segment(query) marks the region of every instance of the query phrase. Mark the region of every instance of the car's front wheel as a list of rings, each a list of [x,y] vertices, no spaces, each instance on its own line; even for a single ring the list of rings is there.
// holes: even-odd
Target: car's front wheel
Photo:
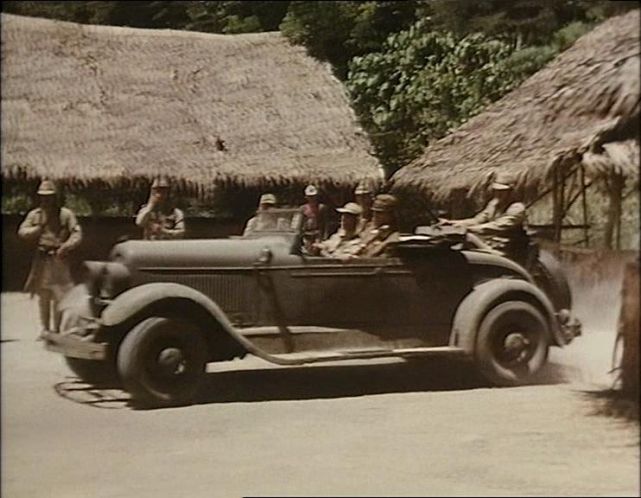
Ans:
[[[488,312],[481,322],[476,339],[475,360],[482,375],[493,384],[503,386],[525,385],[546,364],[549,347],[549,330],[547,322],[541,312],[530,303],[518,301],[507,301],[497,305]]]
[[[125,337],[119,349],[117,359],[117,367],[124,386],[131,395],[135,404],[145,406],[169,406],[185,404],[192,400],[200,386],[204,377],[207,358],[207,345],[202,333],[197,326],[192,323],[164,317],[152,317],[144,320],[135,326]]]
[[[113,362],[100,361],[76,358],[64,356],[65,361],[70,370],[78,376],[80,380],[90,384],[118,384],[118,375],[114,366]]]

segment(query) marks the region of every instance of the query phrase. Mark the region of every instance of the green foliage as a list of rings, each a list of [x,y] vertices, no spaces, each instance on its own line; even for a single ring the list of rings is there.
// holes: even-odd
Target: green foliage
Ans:
[[[415,157],[430,140],[441,136],[504,94],[520,81],[522,74],[516,73],[509,63],[514,50],[509,44],[477,33],[460,38],[451,33],[430,31],[428,20],[420,20],[408,30],[389,36],[381,51],[352,59],[347,84],[354,105],[364,125],[370,132],[379,156],[390,174],[403,164]]]
[[[416,19],[416,1],[361,2],[353,1],[310,2],[300,1],[291,3],[284,19],[280,26],[281,32],[294,43],[305,45],[311,55],[332,64],[338,76],[342,79],[346,76],[349,62],[354,56],[361,55],[380,49],[387,36],[411,25]]]
[[[277,30],[289,6],[289,1],[255,1],[249,2],[235,1],[120,1],[7,1],[3,3],[3,11],[23,15],[43,17],[83,23],[163,29],[168,28],[220,33],[239,33]]]
[[[545,45],[551,42],[557,31],[570,24],[576,22],[588,24],[601,21],[610,16],[638,6],[638,2],[610,2],[602,0],[481,0],[473,2],[466,0],[432,0],[421,5],[419,13],[420,17],[429,17],[433,28],[450,31],[462,36],[474,32],[481,32],[489,36],[512,42],[518,49],[524,45]]]
[[[3,193],[2,198],[2,214],[24,214],[32,207],[33,203],[31,196],[25,193],[17,193],[7,194]]]
[[[78,216],[90,216],[92,213],[92,208],[86,197],[80,194],[74,193],[69,193],[64,196],[64,205],[70,209]]]

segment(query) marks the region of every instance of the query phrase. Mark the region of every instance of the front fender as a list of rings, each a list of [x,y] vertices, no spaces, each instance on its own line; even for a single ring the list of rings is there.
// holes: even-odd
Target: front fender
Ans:
[[[455,315],[450,340],[450,345],[460,347],[471,355],[474,349],[476,334],[482,320],[493,305],[511,299],[527,300],[532,302],[544,312],[548,321],[552,335],[551,340],[560,347],[568,342],[564,336],[559,326],[553,306],[548,297],[539,289],[531,283],[518,279],[501,278],[488,281],[476,286],[472,292],[466,296],[459,306]]]
[[[191,301],[205,310],[222,328],[226,332],[250,353],[261,357],[265,354],[237,331],[219,306],[205,295],[189,287],[174,283],[150,283],[131,288],[121,294],[104,309],[100,321],[105,327],[113,327],[119,325],[143,310],[157,302],[178,299]]]

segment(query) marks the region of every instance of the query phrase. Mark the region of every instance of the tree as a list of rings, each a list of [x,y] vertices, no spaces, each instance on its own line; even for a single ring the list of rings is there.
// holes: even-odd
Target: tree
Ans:
[[[348,63],[354,56],[361,55],[380,49],[388,35],[408,27],[416,20],[416,1],[365,2],[345,1],[311,2],[299,1],[291,3],[284,19],[280,26],[281,32],[293,42],[304,45],[312,56],[330,62],[339,78],[343,79],[347,76]]]
[[[418,155],[431,139],[441,137],[464,120],[477,113],[485,106],[506,93],[522,78],[509,67],[508,61],[515,49],[509,44],[477,33],[460,38],[451,33],[430,31],[429,20],[424,19],[416,23],[408,30],[389,36],[381,51],[353,59],[346,84],[361,120],[370,133],[379,157],[390,175],[397,169]]]

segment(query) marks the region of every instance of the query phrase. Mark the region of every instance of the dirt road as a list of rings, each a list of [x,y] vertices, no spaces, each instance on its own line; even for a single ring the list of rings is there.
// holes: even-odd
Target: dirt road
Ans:
[[[46,352],[34,339],[37,330],[35,302],[22,294],[2,294],[2,497],[149,497],[168,496],[217,497],[309,495],[376,495],[380,496],[453,495],[639,496],[639,425],[595,413],[597,406],[588,391],[607,385],[612,333],[587,331],[581,341],[552,357],[551,384],[509,389],[491,389],[480,386],[469,372],[451,369],[451,365],[414,366],[398,362],[279,369],[256,359],[229,362],[211,370],[201,403],[189,407],[148,411],[131,410],[122,391],[92,389],[76,381],[58,355]],[[569,383],[552,382],[564,377]]]

